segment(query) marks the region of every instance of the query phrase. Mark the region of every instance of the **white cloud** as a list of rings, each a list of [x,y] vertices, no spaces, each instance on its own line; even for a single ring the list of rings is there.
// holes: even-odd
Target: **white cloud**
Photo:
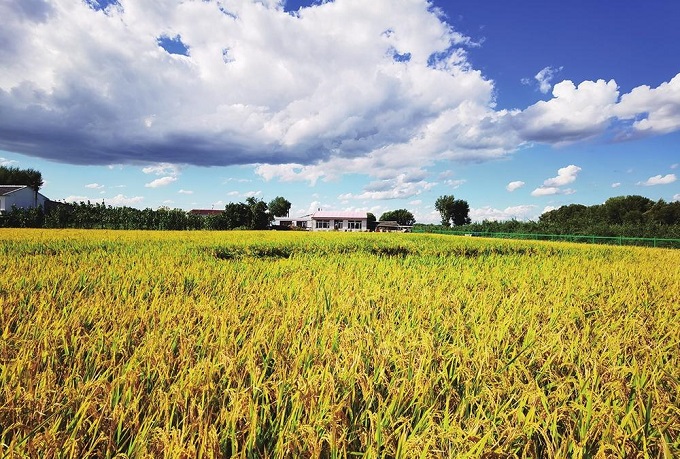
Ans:
[[[106,206],[110,205],[115,207],[122,206],[134,206],[143,202],[145,197],[140,196],[128,197],[122,194],[119,194],[110,198],[105,198],[103,201]],[[84,202],[92,202],[90,203],[102,202],[102,197],[94,198],[86,196],[75,195],[71,195],[64,198],[62,201],[68,203],[77,202],[75,203]]]
[[[361,193],[356,194],[352,193],[346,193],[337,197],[341,200],[347,200],[351,199],[358,200],[378,200],[401,199],[407,199],[419,195],[423,192],[432,189],[437,183],[421,180],[416,180],[415,177],[406,174],[402,174],[393,179],[387,179],[373,182],[368,184]]]
[[[248,198],[252,197],[256,198],[261,197],[263,193],[262,192],[262,191],[257,190],[259,191],[249,191],[243,194],[244,197]]]
[[[560,194],[562,190],[560,188],[556,187],[548,187],[542,186],[535,189],[531,192],[531,195],[536,197],[543,196],[555,195]]]
[[[594,81],[585,81],[576,86],[572,81],[566,80],[555,85],[552,92],[553,98],[547,101],[540,101],[521,112],[513,116],[512,123],[523,140],[557,144],[562,144],[587,139],[603,133],[610,124],[613,115],[613,111],[619,95],[617,84],[613,79],[608,82],[602,80]]]
[[[534,78],[538,83],[540,92],[546,94],[550,91],[552,87],[551,82],[556,74],[563,69],[563,67],[555,68],[556,67],[547,66],[537,73]]]
[[[75,202],[77,203],[81,202],[94,201],[99,201],[97,200],[93,200],[86,196],[76,195],[70,195],[62,199],[64,202],[69,203]]]
[[[128,197],[122,194],[118,194],[112,198],[107,199],[106,202],[107,205],[118,206],[133,206],[141,203],[144,201],[144,197],[140,196]]]
[[[621,186],[621,183],[619,182],[614,182],[616,183],[612,183],[611,187],[613,188],[617,188]]]
[[[176,181],[177,179],[176,177],[170,176],[165,176],[167,177],[162,177],[154,180],[151,182],[145,184],[145,187],[150,188],[156,188],[166,186]]]
[[[494,221],[499,221],[515,219],[518,220],[525,220],[534,219],[538,216],[536,212],[537,206],[533,205],[520,205],[504,208],[506,209],[498,209],[487,206],[479,208],[470,208],[470,218],[474,221],[481,221],[485,220]]]
[[[92,189],[100,189],[100,190],[104,188],[104,185],[103,185],[96,183],[92,183],[85,185],[85,188]]]
[[[458,180],[447,180],[443,183],[447,186],[453,189],[457,189],[462,185],[466,183],[466,179],[460,179]]]
[[[233,196],[239,196],[240,194],[240,192],[236,191],[230,191],[232,192],[228,192],[227,195],[228,196],[232,197]]]
[[[664,176],[658,175],[651,177],[645,181],[637,182],[637,185],[648,186],[663,185],[673,183],[677,180],[676,174],[668,174]]]
[[[170,176],[175,177],[180,174],[180,167],[174,164],[166,163],[159,163],[157,164],[151,165],[143,168],[142,171],[146,174],[150,174],[162,176]]]
[[[574,165],[570,165],[563,168],[560,168],[556,177],[548,179],[544,181],[543,185],[549,187],[558,187],[566,185],[572,183],[576,180],[578,174],[582,169],[579,167]]]
[[[635,132],[639,134],[663,134],[672,132],[680,129],[680,73],[668,82],[664,82],[655,89],[645,85],[634,88],[631,92],[622,96],[620,102],[614,112],[620,119],[629,120],[634,120],[632,126]]]
[[[554,195],[567,195],[575,193],[575,190],[568,188],[561,188],[564,186],[574,182],[577,178],[578,174],[582,169],[579,167],[574,165],[570,165],[559,169],[556,177],[546,179],[543,183],[543,185],[535,189],[531,193],[531,195],[536,197]]]
[[[672,199],[677,202],[678,201],[680,201],[680,193],[676,194],[675,194]]]
[[[10,160],[3,157],[0,157],[0,166],[6,166],[4,167],[12,166],[18,163],[18,161],[14,160]]]
[[[512,181],[506,186],[506,190],[510,192],[513,192],[521,188],[525,185],[525,182],[521,181]]]
[[[255,173],[262,176],[267,182],[275,178],[283,182],[306,181],[313,185],[322,177],[326,175],[321,166],[306,166],[299,164],[290,163],[288,164],[281,164],[277,165],[269,164],[258,165],[255,170]]]
[[[620,98],[616,81],[559,82],[552,87],[552,98],[522,109],[496,110],[494,82],[472,66],[467,55],[475,44],[454,29],[428,0],[387,0],[322,2],[292,15],[284,11],[282,0],[245,0],[230,2],[122,2],[101,12],[94,1],[69,0],[32,1],[27,9],[22,2],[0,2],[1,31],[0,128],[13,136],[0,135],[0,149],[74,164],[153,164],[142,171],[162,178],[179,176],[181,165],[257,165],[256,173],[266,180],[305,181],[332,180],[346,173],[369,175],[376,181],[395,180],[403,172],[414,173],[454,161],[482,161],[502,157],[536,141],[556,145],[595,137],[610,130],[617,117],[634,133],[660,133],[680,129],[680,75],[654,89],[643,85]],[[156,41],[160,37],[178,37],[189,50],[188,55],[169,54]],[[542,90],[548,90],[559,68],[547,67],[535,76]]]
[[[673,170],[678,168],[679,166],[680,168],[680,164],[676,163],[674,164],[673,164],[669,167]]]
[[[188,190],[181,189],[177,192],[180,194],[191,195],[194,193],[192,190]]]

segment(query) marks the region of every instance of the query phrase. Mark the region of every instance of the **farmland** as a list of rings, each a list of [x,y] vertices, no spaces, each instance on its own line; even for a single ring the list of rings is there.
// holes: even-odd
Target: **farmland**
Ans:
[[[0,455],[11,457],[349,457],[462,457],[479,458],[544,457],[676,457],[680,456],[680,252],[671,250],[486,239],[417,234],[266,232],[159,232],[52,230],[0,230],[0,310]]]

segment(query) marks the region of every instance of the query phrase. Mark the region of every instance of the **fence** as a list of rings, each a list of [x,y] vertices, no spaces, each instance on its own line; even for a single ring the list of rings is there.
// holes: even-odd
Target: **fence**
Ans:
[[[440,229],[414,228],[413,232],[445,234],[464,236],[494,238],[559,241],[601,244],[641,246],[671,248],[680,248],[680,239],[648,238],[640,238],[616,236],[572,235],[560,234],[541,234],[501,232],[497,233],[491,232],[468,232]]]

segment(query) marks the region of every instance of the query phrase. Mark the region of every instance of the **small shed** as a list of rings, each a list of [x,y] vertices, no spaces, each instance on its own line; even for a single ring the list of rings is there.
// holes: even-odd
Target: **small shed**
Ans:
[[[378,232],[411,232],[412,226],[403,225],[399,225],[397,221],[381,221],[377,223],[375,231]]]

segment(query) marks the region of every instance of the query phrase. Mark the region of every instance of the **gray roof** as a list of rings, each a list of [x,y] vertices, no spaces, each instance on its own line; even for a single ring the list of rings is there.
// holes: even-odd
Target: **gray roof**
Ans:
[[[344,219],[367,219],[367,212],[359,212],[337,211],[317,211],[312,215],[311,219],[337,219],[335,220]]]
[[[24,188],[28,187],[24,185],[0,185],[0,196],[4,196],[23,188]]]
[[[400,226],[397,221],[380,221],[382,222],[378,222],[378,227],[398,227]]]

